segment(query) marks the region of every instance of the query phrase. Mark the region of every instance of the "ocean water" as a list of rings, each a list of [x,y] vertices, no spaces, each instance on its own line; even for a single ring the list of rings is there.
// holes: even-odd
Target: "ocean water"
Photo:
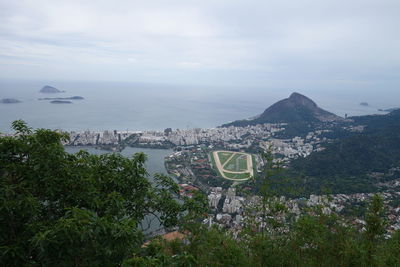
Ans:
[[[304,94],[312,99],[321,107],[342,116],[346,114],[350,116],[379,113],[378,108],[386,108],[399,107],[400,92],[391,91],[385,94],[381,89],[379,92],[342,89],[324,89],[261,88],[196,86],[106,82],[14,81],[0,81],[0,98],[16,98],[23,102],[16,104],[0,104],[0,132],[11,132],[10,125],[13,120],[22,119],[34,128],[40,128],[61,129],[70,131],[93,130],[162,130],[169,127],[174,128],[211,128],[234,120],[252,117],[261,113],[269,106],[277,101],[287,97],[294,91]],[[69,97],[72,96],[83,96],[85,100],[75,101],[71,104],[52,104],[47,101],[39,101],[38,98],[49,97]],[[59,94],[43,94],[38,91],[47,84],[67,92]],[[359,102],[367,102],[371,105],[367,107],[360,106]]]

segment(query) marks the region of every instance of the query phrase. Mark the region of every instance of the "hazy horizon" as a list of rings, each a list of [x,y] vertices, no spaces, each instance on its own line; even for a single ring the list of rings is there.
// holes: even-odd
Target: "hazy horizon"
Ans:
[[[321,107],[342,116],[372,114],[379,109],[399,107],[400,91],[400,36],[398,32],[400,25],[400,0],[325,0],[267,0],[238,1],[222,0],[187,1],[179,0],[166,1],[158,0],[141,1],[121,0],[112,2],[103,0],[91,1],[71,0],[67,1],[31,0],[12,1],[0,0],[0,98],[20,98],[22,103],[11,105],[0,104],[0,131],[8,130],[12,119],[24,119],[33,127],[73,129],[120,129],[149,130],[166,128],[213,127],[235,120],[256,116],[276,101],[286,98],[294,91],[311,98]],[[38,101],[40,88],[47,84],[67,91],[68,96],[81,95],[86,100],[70,105],[55,105]],[[370,107],[360,107],[359,102],[370,102]]]
[[[161,0],[145,1],[52,1],[48,0],[28,1],[0,1],[0,79],[56,81],[114,81],[221,86],[239,86],[278,88],[303,88],[323,91],[336,90],[348,90],[361,93],[366,90],[398,90],[400,67],[400,36],[398,32],[400,21],[398,14],[400,2],[393,0],[366,0],[346,1],[342,0],[250,1],[169,1],[167,5]]]

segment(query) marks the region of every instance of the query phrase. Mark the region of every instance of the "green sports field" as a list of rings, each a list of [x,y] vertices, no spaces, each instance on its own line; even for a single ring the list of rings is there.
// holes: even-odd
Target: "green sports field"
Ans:
[[[241,152],[225,151],[215,151],[211,153],[211,159],[212,157],[214,167],[216,168],[220,175],[222,177],[226,179],[237,181],[244,181],[254,176],[253,163],[253,158],[251,154]]]
[[[222,165],[231,157],[232,153],[226,152],[219,152],[217,153],[219,158]]]

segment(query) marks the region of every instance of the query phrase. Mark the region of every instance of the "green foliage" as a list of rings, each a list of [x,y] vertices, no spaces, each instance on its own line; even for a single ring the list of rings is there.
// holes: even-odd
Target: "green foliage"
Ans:
[[[188,250],[189,253],[195,256],[196,262],[201,266],[231,266],[235,265],[240,266],[245,266],[247,262],[247,258],[245,254],[245,249],[229,235],[217,229],[212,228],[208,230],[204,229],[201,234],[192,236]]]
[[[142,257],[132,260],[129,266],[147,266],[145,265],[138,265],[138,262],[143,263],[156,259],[153,266],[246,266],[249,262],[246,253],[245,247],[241,245],[230,235],[224,231],[213,228],[209,229],[199,226],[199,231],[195,234],[190,234],[187,238],[187,245],[180,241],[176,242],[164,242],[157,240],[151,243],[143,252]]]
[[[153,214],[159,218],[161,223],[167,227],[172,227],[178,224],[183,213],[183,205],[178,200],[178,186],[168,177],[157,175],[155,185],[150,184],[144,164],[146,157],[141,153],[136,154],[131,158],[126,158],[118,154],[92,155],[83,151],[73,155],[65,152],[60,141],[69,137],[53,131],[42,129],[32,131],[23,121],[14,121],[13,126],[16,131],[16,136],[0,138],[0,230],[0,266],[24,266],[28,265],[61,266],[114,266],[121,263],[139,250],[143,240],[141,222],[145,216]]]
[[[381,228],[374,228],[375,223],[367,220],[367,228],[372,227],[373,239],[366,238],[368,234],[368,230],[364,233],[346,224],[336,215],[323,214],[321,207],[316,207],[292,221],[287,223],[288,231],[283,231],[281,227],[273,229],[269,227],[267,233],[254,229],[251,224],[246,224],[239,236],[235,239],[230,232],[215,228],[208,228],[199,225],[196,232],[188,233],[186,241],[164,242],[158,240],[151,243],[147,248],[142,251],[141,257],[132,259],[133,264],[128,266],[145,266],[137,263],[146,264],[151,263],[155,266],[399,266],[400,262],[399,252],[400,244],[400,232],[395,233],[390,239],[383,239]],[[377,215],[374,211],[381,210],[378,201],[374,200],[370,205],[369,211]],[[276,215],[278,210],[268,213]]]
[[[378,195],[374,195],[374,196],[366,214],[366,218],[365,220],[367,224],[366,226],[366,230],[365,234],[366,238],[369,242],[376,242],[385,232],[385,221],[383,220],[384,212],[384,206],[382,197]]]
[[[376,131],[355,135],[327,146],[324,151],[312,153],[309,157],[296,159],[291,164],[291,169],[288,175],[293,176],[303,175],[307,178],[306,184],[309,192],[320,193],[323,187],[329,188],[335,193],[373,192],[377,190],[374,186],[376,179],[369,176],[370,173],[376,172],[387,173],[390,168],[396,167],[400,166],[400,126],[393,126]]]
[[[46,266],[64,265],[65,266],[91,266],[95,265],[112,266],[131,255],[141,244],[141,233],[137,229],[135,221],[129,219],[111,220],[105,217],[100,217],[92,211],[74,208],[69,211],[52,225],[48,226],[45,231],[36,234],[32,239],[32,243],[33,247],[37,248],[37,254],[38,262]]]
[[[243,184],[242,187],[251,186],[254,194],[263,196],[269,198],[275,196],[298,196],[304,193],[302,177],[291,176],[285,170],[281,161],[274,161],[274,158],[272,154],[272,146],[265,152],[264,150],[261,154],[262,159],[265,163],[263,170],[263,174],[256,178],[252,179],[248,182]]]
[[[200,229],[201,224],[201,220],[208,216],[207,212],[209,208],[208,205],[208,201],[205,195],[198,191],[194,191],[191,198],[185,198],[185,202],[183,208],[186,212],[185,216],[182,218],[181,225],[182,230],[186,230],[190,231],[194,233]]]
[[[366,224],[366,230],[364,234],[365,240],[365,245],[367,253],[368,260],[371,262],[375,260],[374,256],[385,231],[385,222],[383,218],[384,214],[384,210],[383,199],[378,195],[374,195],[374,196],[366,214],[365,218]]]
[[[391,168],[400,166],[400,111],[396,110],[387,115],[377,115],[353,117],[354,125],[365,125],[365,130],[361,133],[344,133],[342,128],[335,128],[333,132],[328,137],[336,140],[334,143],[327,145],[325,150],[313,153],[309,156],[305,158],[300,158],[292,161],[288,175],[292,177],[298,177],[302,176],[303,184],[308,193],[321,193],[324,188],[328,188],[334,193],[376,192],[377,188],[374,186],[376,179],[368,175],[375,172],[386,173]]]

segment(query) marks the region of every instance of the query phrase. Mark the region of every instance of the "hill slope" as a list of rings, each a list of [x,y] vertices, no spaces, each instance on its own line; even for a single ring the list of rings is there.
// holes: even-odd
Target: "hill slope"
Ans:
[[[390,169],[400,167],[400,111],[395,111],[386,115],[379,115],[356,117],[354,119],[357,123],[361,123],[366,126],[364,132],[337,141],[327,146],[325,150],[312,153],[309,157],[296,159],[291,164],[290,172],[295,176],[302,176],[307,183],[306,187],[313,192],[317,192],[323,187],[328,188],[337,193],[346,193],[376,191],[375,184],[384,180],[390,180],[399,177],[389,175]],[[378,172],[384,174],[380,179],[372,178],[370,174]]]
[[[284,122],[286,123],[309,122],[322,122],[343,121],[344,119],[334,114],[320,108],[314,101],[307,97],[298,93],[292,93],[290,97],[282,100],[274,104],[268,108],[260,115],[253,119],[234,121],[234,122],[222,125],[223,127],[232,126],[243,126],[270,123],[280,123]]]

